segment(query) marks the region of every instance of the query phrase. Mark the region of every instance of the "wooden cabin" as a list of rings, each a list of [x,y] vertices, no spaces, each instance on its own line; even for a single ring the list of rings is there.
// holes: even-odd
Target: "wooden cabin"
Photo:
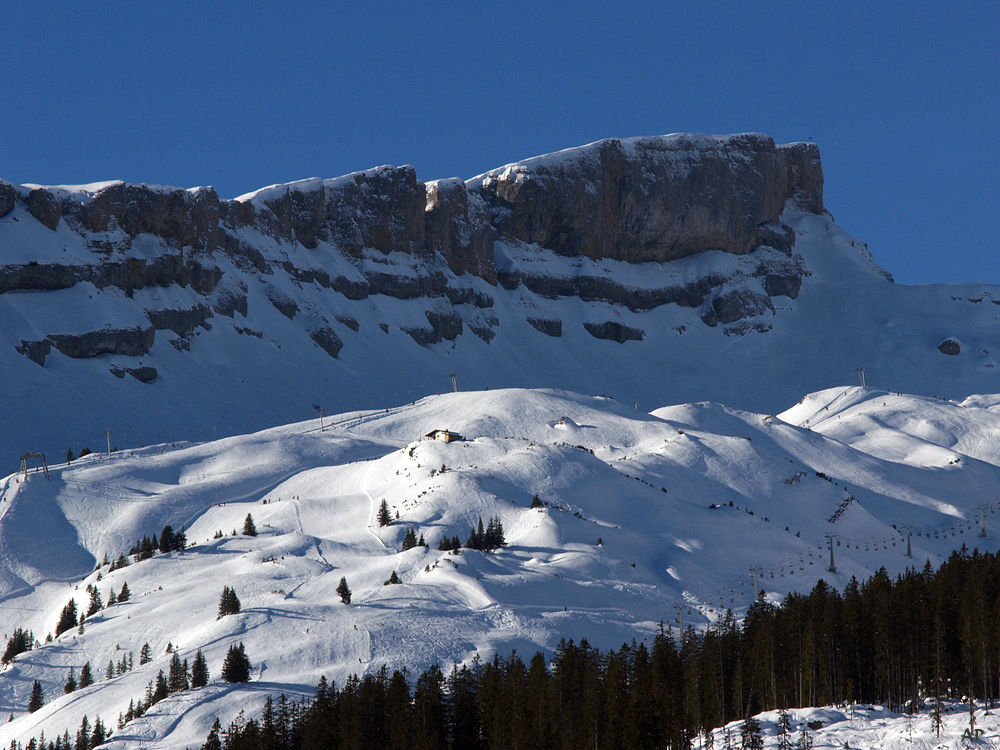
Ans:
[[[465,440],[462,435],[446,430],[439,430],[441,429],[430,432],[424,438],[435,440],[440,440],[447,443]]]

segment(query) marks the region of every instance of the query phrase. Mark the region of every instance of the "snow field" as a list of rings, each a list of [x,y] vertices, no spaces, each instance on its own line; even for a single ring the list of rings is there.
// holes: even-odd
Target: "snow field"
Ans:
[[[114,747],[182,747],[201,743],[216,715],[227,721],[242,709],[256,710],[266,694],[309,695],[322,674],[341,683],[348,675],[382,667],[418,671],[500,653],[551,652],[561,638],[586,638],[601,649],[652,636],[660,622],[702,626],[729,608],[741,613],[753,600],[752,567],[769,599],[810,588],[820,577],[839,587],[851,577],[938,561],[962,544],[996,550],[995,518],[1000,412],[987,397],[959,403],[850,387],[818,392],[779,416],[754,414],[710,403],[667,406],[648,414],[614,400],[551,390],[500,390],[448,393],[393,407],[334,415],[321,432],[317,419],[207,443],[158,445],[52,466],[50,481],[37,473],[0,480],[0,635],[24,626],[43,641],[71,596],[85,609],[87,584],[96,584],[104,600],[127,580],[133,599],[103,610],[42,648],[20,655],[0,676],[0,708],[16,718],[0,727],[0,744],[77,727],[83,714],[115,726],[119,714],[169,662],[168,642],[188,661],[202,648],[213,676],[209,688],[172,695],[116,735]],[[191,547],[113,571],[93,569],[106,553],[112,561],[142,535],[157,533],[166,524],[185,528]],[[435,550],[443,536],[466,539],[473,524],[500,516],[509,546],[492,554]],[[242,641],[254,667],[254,680],[244,687],[218,682],[223,655]],[[98,681],[94,686],[63,696],[66,675],[89,661]],[[242,602],[241,614],[216,619],[222,586],[233,586]],[[40,680],[49,703],[34,715],[24,710],[33,680]],[[104,670],[132,651],[134,670],[105,681]],[[467,439],[449,444],[422,438],[433,429],[450,429]],[[825,532],[837,532],[836,574],[829,573]],[[400,549],[407,529],[423,534],[430,548]],[[976,507],[989,503],[986,539],[977,537]],[[354,603],[344,606],[335,591],[342,576],[351,586]],[[384,499],[395,521],[379,528],[375,513]],[[248,512],[254,517],[258,537],[237,536]],[[915,523],[909,559],[901,524]],[[139,650],[148,641],[155,659],[139,666]],[[952,452],[962,460],[942,465],[933,451]],[[925,464],[913,449],[914,441],[927,448]],[[395,570],[403,583],[382,585]],[[545,506],[530,508],[536,494]]]

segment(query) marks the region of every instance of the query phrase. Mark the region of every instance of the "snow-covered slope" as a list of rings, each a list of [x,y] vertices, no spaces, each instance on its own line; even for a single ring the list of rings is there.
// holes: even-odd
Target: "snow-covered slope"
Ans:
[[[230,717],[271,693],[308,694],[322,674],[338,681],[361,670],[450,664],[494,653],[550,651],[562,637],[585,638],[602,648],[652,636],[660,622],[703,623],[752,603],[754,578],[769,598],[809,588],[821,577],[839,586],[884,567],[891,572],[939,560],[963,544],[996,551],[996,487],[1000,481],[1000,406],[989,396],[954,402],[856,387],[813,393],[781,415],[761,415],[706,402],[665,407],[649,414],[616,400],[552,390],[495,390],[441,394],[384,408],[317,419],[208,443],[168,443],[79,460],[0,482],[0,634],[23,626],[44,641],[70,597],[86,608],[86,584],[96,585],[103,598],[127,582],[133,598],[88,617],[83,634],[74,629],[15,660],[0,676],[0,709],[16,717],[0,727],[0,744],[78,726],[83,714],[112,724],[169,661],[168,643],[189,660],[202,648],[213,676],[208,688],[174,694],[117,734],[117,746],[185,747],[201,742],[215,716]],[[166,524],[185,528],[192,547],[110,572],[97,561],[116,558],[143,534],[157,533]],[[443,536],[467,538],[472,525],[500,517],[509,545],[494,553],[437,551]],[[217,681],[227,647],[242,641],[254,666],[254,681],[242,688]],[[67,673],[89,661],[99,678],[94,686],[63,696]],[[234,586],[244,606],[240,615],[215,618],[222,586]],[[25,713],[31,687],[37,678],[50,702],[35,714]],[[134,670],[106,681],[103,670],[132,652]],[[429,548],[400,549],[409,529],[425,536]],[[375,514],[383,499],[398,520],[379,528]],[[438,428],[465,436],[452,444],[424,438]],[[353,590],[353,604],[341,604],[335,589],[343,576]],[[235,535],[251,512],[260,536]],[[977,507],[986,507],[986,538],[978,537]],[[834,533],[835,574],[830,572],[826,533]],[[140,667],[138,652],[148,642],[155,658]],[[911,558],[902,528],[912,523]],[[395,570],[403,583],[383,585]]]
[[[974,724],[970,726],[969,704],[955,701],[942,701],[940,733],[934,726],[932,707],[926,706],[913,714],[897,714],[879,705],[863,704],[818,708],[792,709],[788,711],[791,730],[786,741],[796,748],[804,735],[812,748],[849,748],[856,750],[963,750],[970,747],[994,748],[1000,745],[1000,718],[994,708],[981,702],[975,705]],[[758,714],[764,748],[781,748],[778,710]],[[742,722],[736,721],[714,731],[712,737],[715,748],[740,747]],[[707,746],[696,741],[695,746],[701,750]]]

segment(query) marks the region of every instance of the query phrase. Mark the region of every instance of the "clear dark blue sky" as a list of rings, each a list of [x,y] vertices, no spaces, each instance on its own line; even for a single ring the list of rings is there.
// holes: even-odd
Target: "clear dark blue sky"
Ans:
[[[421,178],[468,177],[511,161],[612,136],[652,135],[681,131],[719,133],[763,131],[781,142],[812,139],[820,144],[825,168],[827,206],[845,229],[868,243],[876,258],[902,282],[1000,281],[1000,133],[1000,3],[665,2],[593,3],[495,2],[241,3],[173,2],[5,3],[0,22],[0,176],[13,182],[77,183],[111,179],[189,186],[211,184],[226,198],[269,184],[311,176],[331,177],[384,163],[413,164]]]

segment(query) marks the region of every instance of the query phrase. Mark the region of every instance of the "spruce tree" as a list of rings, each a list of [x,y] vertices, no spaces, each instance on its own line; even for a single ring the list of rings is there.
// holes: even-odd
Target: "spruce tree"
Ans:
[[[4,665],[8,664],[19,654],[31,650],[34,640],[33,634],[20,628],[16,628],[8,641],[6,649],[0,661]]]
[[[107,740],[108,734],[107,730],[100,718],[99,717],[95,719],[94,729],[91,735],[89,748],[97,748]]]
[[[55,632],[57,637],[78,624],[77,615],[77,608],[75,600],[71,599],[65,606],[61,612],[60,617]]]
[[[140,666],[150,662],[151,660],[151,648],[147,641],[142,647],[140,651],[140,655],[139,660]]]
[[[156,703],[166,698],[169,693],[169,687],[165,676],[162,670],[159,670],[155,683],[152,695],[152,703]]]
[[[337,593],[340,597],[343,604],[351,604],[351,597],[352,593],[346,581],[346,577],[342,577],[336,590]]]
[[[392,524],[390,513],[386,500],[382,499],[378,512],[377,519],[380,527],[385,527]]]
[[[248,513],[245,520],[242,532],[245,536],[257,537],[257,531],[251,514]]]
[[[74,669],[71,667],[70,673],[64,685],[64,693],[68,694],[74,692],[77,688],[77,683],[74,672]]]
[[[223,750],[223,747],[220,735],[222,731],[220,721],[217,717],[203,746],[202,745],[202,750]]]
[[[97,613],[104,607],[98,590],[96,586],[91,584],[87,588],[89,595],[89,603],[86,615],[89,617]]]
[[[196,653],[192,666],[191,673],[191,688],[198,688],[204,687],[207,683],[209,678],[209,672],[206,660],[200,648]]]
[[[221,673],[222,679],[231,683],[246,683],[250,680],[251,665],[245,653],[244,646],[241,641],[238,646],[231,646],[224,661]]]
[[[779,750],[788,750],[791,746],[791,741],[790,737],[791,731],[791,725],[789,713],[784,709],[780,709],[777,725],[778,731],[778,746]]]
[[[241,611],[241,603],[234,589],[225,585],[221,596],[218,609],[218,618],[230,615],[237,614]]]
[[[44,705],[45,699],[44,692],[38,680],[34,680],[31,695],[29,699],[28,708],[29,713],[33,713],[39,709]]]
[[[88,660],[81,670],[78,686],[81,689],[92,685],[94,681],[90,663]]]
[[[188,670],[186,660],[182,663],[178,653],[175,649],[173,654],[169,668],[168,689],[170,693],[181,692],[189,688],[189,683]]]
[[[127,582],[123,582],[123,584],[118,596],[118,603],[122,603],[128,601],[130,597],[130,591]]]
[[[76,737],[76,741],[73,747],[73,750],[89,750],[91,746],[90,741],[91,731],[88,718],[85,714],[82,719],[80,727],[77,732]]]
[[[745,719],[740,731],[741,737],[741,750],[762,750],[763,746],[763,740],[760,723],[755,717],[750,716]]]
[[[417,539],[414,530],[411,528],[406,531],[402,544],[402,550],[406,551],[417,546]]]
[[[105,679],[109,680],[115,677],[115,665],[113,660],[109,660],[106,670],[105,675]]]
[[[161,553],[165,554],[175,550],[174,534],[171,526],[168,523],[162,530],[159,539],[158,548]]]
[[[117,596],[113,588],[109,592],[107,604],[106,607],[111,607],[117,603]]]

